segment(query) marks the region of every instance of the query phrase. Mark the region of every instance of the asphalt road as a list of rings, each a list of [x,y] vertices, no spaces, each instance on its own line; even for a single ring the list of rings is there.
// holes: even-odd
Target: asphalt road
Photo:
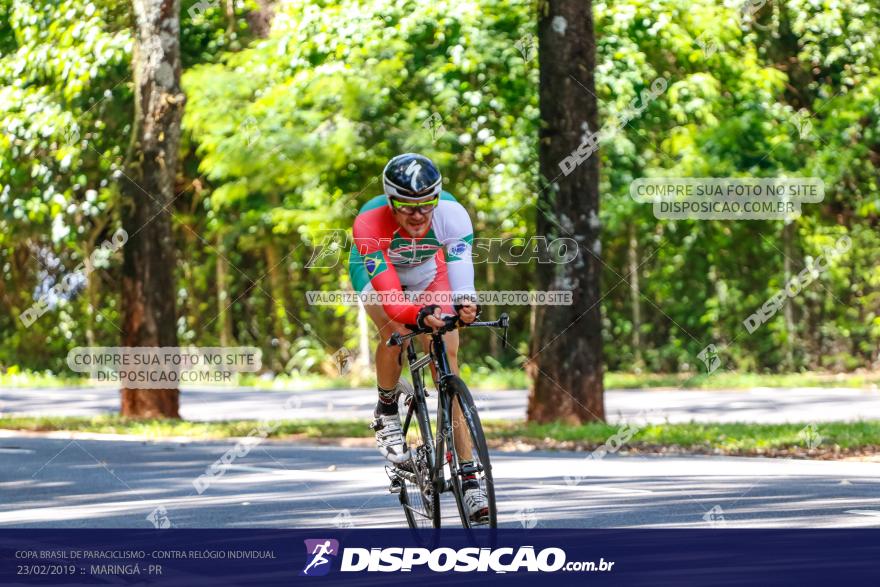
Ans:
[[[693,420],[704,422],[815,422],[880,418],[880,389],[800,388],[785,389],[755,388],[748,390],[647,390],[607,390],[605,396],[608,421],[687,422]],[[375,391],[371,389],[353,389],[287,392],[283,391],[263,391],[245,388],[185,389],[181,397],[181,416],[193,420],[256,419],[368,419],[375,404]],[[113,388],[19,389],[0,388],[0,414],[87,416],[119,412],[119,392]],[[485,419],[520,419],[524,417],[527,398],[526,390],[496,391],[477,391],[473,392],[481,415]]]
[[[395,496],[389,494],[380,456],[374,449],[327,447],[268,441],[245,450],[198,491],[193,484],[235,441],[178,443],[113,440],[78,440],[26,437],[5,433],[0,438],[0,527],[151,527],[168,523],[176,527],[387,527],[405,524]],[[493,456],[502,525],[512,527],[833,527],[880,526],[880,463],[841,461],[829,462],[747,458],[701,457],[639,457],[611,455],[601,460],[586,460],[583,454],[542,452],[498,453]],[[453,499],[443,496],[447,523],[455,524]],[[567,484],[565,476],[583,478]]]

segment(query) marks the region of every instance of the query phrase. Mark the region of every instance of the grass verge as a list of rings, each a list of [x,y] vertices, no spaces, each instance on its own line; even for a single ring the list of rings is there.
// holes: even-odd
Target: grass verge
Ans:
[[[594,423],[577,426],[489,420],[483,423],[487,436],[496,449],[554,449],[588,451],[619,444],[609,440],[617,436],[623,453],[686,453],[752,456],[789,456],[809,458],[837,458],[851,456],[880,454],[880,420],[810,424],[696,423],[630,425],[627,429],[603,423]],[[0,417],[0,429],[28,431],[61,431],[126,434],[155,439],[182,437],[197,439],[222,439],[256,434],[260,423],[250,420],[210,422],[192,422],[180,420],[133,420],[110,415],[95,417]],[[372,434],[365,421],[294,420],[264,423],[270,438],[325,440],[329,439],[370,438]]]
[[[604,381],[606,389],[641,389],[662,388],[685,389],[742,389],[758,387],[788,388],[799,387],[821,387],[876,388],[880,383],[880,373],[829,373],[817,372],[778,374],[757,374],[718,371],[711,375],[682,373],[676,374],[607,372]],[[311,374],[298,376],[282,375],[270,378],[254,374],[241,374],[230,385],[267,389],[290,391],[345,388],[352,387],[373,387],[374,378],[371,372],[347,377],[332,377]],[[472,389],[487,390],[528,388],[529,383],[524,372],[518,369],[472,369],[464,365],[462,375]],[[87,387],[95,385],[89,379],[65,375],[55,375],[50,372],[17,372],[0,373],[0,387],[21,388]]]
[[[848,373],[831,373],[817,372],[770,374],[744,373],[719,371],[710,375],[704,374],[680,374],[632,373],[610,372],[605,375],[604,383],[607,389],[681,388],[686,389],[739,389],[759,387],[784,388],[805,387],[821,387],[876,388],[880,381],[880,372]]]

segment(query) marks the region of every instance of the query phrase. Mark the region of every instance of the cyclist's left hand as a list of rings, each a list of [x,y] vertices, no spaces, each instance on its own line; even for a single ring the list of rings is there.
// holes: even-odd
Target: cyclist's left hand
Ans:
[[[469,324],[475,321],[477,313],[477,306],[474,304],[464,300],[461,304],[461,307],[459,311],[459,316],[462,322]]]

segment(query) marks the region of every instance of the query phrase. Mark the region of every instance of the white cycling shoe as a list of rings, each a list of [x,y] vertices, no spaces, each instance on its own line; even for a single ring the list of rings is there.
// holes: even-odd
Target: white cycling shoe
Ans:
[[[385,459],[396,465],[402,464],[410,459],[410,453],[406,446],[401,425],[399,413],[388,415],[374,413],[375,418],[369,427],[374,430],[378,449]],[[397,385],[398,397],[402,394],[412,394],[412,387],[404,380],[400,380]]]
[[[389,462],[396,464],[400,464],[406,461],[410,458],[410,454],[406,447],[402,431],[399,414],[391,415],[377,415],[370,426],[375,432],[376,442],[380,452]]]
[[[472,488],[464,491],[463,502],[470,521],[476,523],[487,522],[489,513],[489,504],[485,492],[480,488]]]

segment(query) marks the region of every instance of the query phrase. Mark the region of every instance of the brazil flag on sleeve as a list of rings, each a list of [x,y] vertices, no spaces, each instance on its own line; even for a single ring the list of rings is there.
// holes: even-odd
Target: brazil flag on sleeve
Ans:
[[[384,258],[382,251],[377,251],[375,252],[364,255],[364,266],[368,274],[371,279],[376,276],[382,273],[388,268]]]

